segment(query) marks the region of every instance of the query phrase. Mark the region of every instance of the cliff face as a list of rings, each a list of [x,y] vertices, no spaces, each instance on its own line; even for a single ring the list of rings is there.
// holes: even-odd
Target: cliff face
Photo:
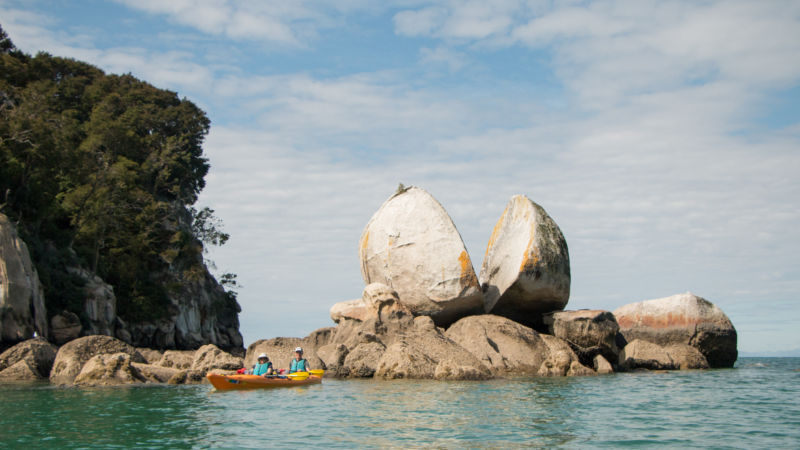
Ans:
[[[4,347],[33,337],[34,332],[46,337],[48,332],[43,290],[36,270],[31,261],[27,246],[19,237],[14,226],[4,214],[0,213],[0,344]]]
[[[227,349],[241,349],[235,294],[227,293],[209,273],[203,259],[203,244],[220,245],[228,239],[210,209],[194,210],[210,166],[201,148],[211,124],[203,111],[187,99],[127,75],[107,74],[87,63],[44,54],[28,55],[16,49],[0,27],[0,134],[0,210],[7,215],[20,237],[6,233],[0,254],[2,293],[0,300],[0,346],[31,337],[34,330],[60,344],[84,335],[97,334],[117,336],[129,343],[166,348],[195,348],[211,342]]]

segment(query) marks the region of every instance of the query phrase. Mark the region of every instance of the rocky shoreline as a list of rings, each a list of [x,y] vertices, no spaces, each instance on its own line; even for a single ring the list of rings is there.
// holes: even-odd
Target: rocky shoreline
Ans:
[[[291,359],[294,347],[302,346],[313,368],[326,369],[326,376],[345,378],[479,380],[511,376],[587,376],[638,370],[682,370],[732,367],[737,357],[737,330],[722,310],[709,301],[690,293],[625,305],[612,312],[601,310],[563,310],[569,298],[570,277],[569,256],[564,235],[543,208],[524,196],[513,196],[497,223],[488,244],[481,273],[477,276],[459,233],[442,206],[423,189],[401,187],[379,209],[365,227],[359,246],[362,276],[366,285],[359,299],[334,304],[329,313],[336,326],[319,329],[304,338],[278,338],[259,340],[249,345],[243,357],[229,353],[210,343],[195,350],[158,350],[134,347],[112,336],[96,335],[73,339],[58,348],[40,337],[22,342],[0,354],[0,381],[48,379],[53,384],[83,386],[156,383],[180,384],[204,382],[208,372],[227,373],[253,365],[257,354],[266,353],[278,367]]]
[[[549,377],[556,376],[586,376],[638,370],[677,370],[731,367],[730,355],[732,327],[718,308],[706,300],[688,293],[624,306],[619,309],[621,321],[610,311],[590,310],[562,311],[550,314],[546,320],[551,333],[547,334],[500,316],[489,314],[467,316],[446,329],[437,326],[429,316],[415,316],[398,301],[397,293],[384,285],[372,284],[365,289],[363,300],[368,307],[361,319],[341,318],[338,326],[319,329],[304,338],[281,337],[256,341],[248,347],[244,357],[233,355],[209,343],[195,351],[136,348],[110,336],[98,335],[78,338],[58,348],[41,337],[20,343],[0,354],[0,382],[47,380],[58,386],[99,386],[160,383],[171,384],[205,383],[207,373],[233,374],[239,368],[252,366],[258,353],[267,353],[277,366],[290,360],[294,347],[303,346],[312,367],[326,369],[326,376],[342,378],[480,380],[513,376]],[[631,310],[638,311],[635,320],[621,314]],[[692,316],[692,311],[706,311],[703,315]],[[666,304],[675,308],[665,312]]]

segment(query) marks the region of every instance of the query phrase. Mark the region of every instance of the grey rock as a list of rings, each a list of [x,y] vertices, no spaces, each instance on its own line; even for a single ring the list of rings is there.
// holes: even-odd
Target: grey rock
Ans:
[[[416,315],[427,315],[432,317],[438,326],[446,326],[464,316],[482,312],[483,296],[469,256],[459,233],[445,210],[429,193],[416,186],[399,191],[388,199],[371,218],[361,236],[359,250],[362,277],[367,285],[378,282],[389,286],[398,292],[400,301]]]
[[[78,338],[80,336],[82,329],[82,325],[80,319],[76,314],[69,311],[62,311],[62,313],[56,315],[51,318],[51,327],[50,331],[51,337],[56,344],[61,345]]]
[[[145,363],[145,359],[138,353],[134,347],[119,340],[108,336],[95,335],[83,337],[73,340],[62,346],[57,352],[50,375],[51,383],[62,385],[72,384],[88,360],[96,356],[119,353],[124,353],[130,356],[130,362]]]
[[[34,337],[34,331],[40,336],[48,337],[47,315],[45,304],[43,288],[39,280],[38,274],[31,260],[27,245],[19,237],[15,227],[5,214],[0,213],[0,344],[14,344]]]
[[[568,248],[561,230],[543,208],[523,195],[514,195],[496,225],[488,243],[480,275],[480,282],[485,297],[485,312],[506,317],[528,326],[536,328],[541,327],[542,314],[563,309],[568,302],[571,282]]]
[[[0,371],[4,371],[14,365],[21,361],[25,361],[25,367],[28,368],[35,377],[44,379],[48,378],[54,361],[56,356],[57,348],[53,345],[42,338],[34,338],[19,343],[0,354]],[[5,379],[11,379],[11,372],[5,375]],[[27,370],[25,370],[25,376],[27,377]]]
[[[548,328],[549,333],[566,341],[577,354],[582,364],[592,366],[596,355],[603,355],[607,361],[617,361],[619,351],[616,344],[616,340],[619,329],[616,319],[610,312],[601,310],[579,310],[575,311],[562,311],[545,314],[543,317],[544,323]]]
[[[147,380],[132,363],[132,358],[130,354],[126,353],[116,353],[112,354],[99,354],[92,357],[84,364],[79,373],[74,380],[74,384],[78,386],[111,386],[116,385],[145,383]]]
[[[709,301],[690,293],[686,293],[658,299],[629,304],[616,309],[613,313],[620,327],[620,332],[626,343],[639,339],[663,346],[674,344],[685,344],[697,348],[705,357],[710,367],[732,367],[738,356],[736,331],[730,320],[721,309]]]
[[[519,373],[524,374],[536,374],[549,353],[549,348],[538,332],[530,328],[503,317],[488,315],[472,316],[461,319],[450,327],[444,334],[449,338],[461,346],[472,354],[495,374]]]

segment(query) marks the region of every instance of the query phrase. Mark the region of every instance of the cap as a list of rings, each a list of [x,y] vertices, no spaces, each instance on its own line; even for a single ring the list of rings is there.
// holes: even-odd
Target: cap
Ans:
[[[258,357],[258,359],[260,359],[264,358],[268,359],[268,357],[266,353],[261,353]]]
[[[302,347],[296,347],[294,351],[297,352],[298,352],[302,353],[303,351]]]

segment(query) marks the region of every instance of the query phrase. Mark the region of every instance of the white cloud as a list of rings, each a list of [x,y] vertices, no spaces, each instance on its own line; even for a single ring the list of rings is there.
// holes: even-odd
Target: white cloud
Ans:
[[[214,124],[206,146],[213,167],[201,201],[217,210],[233,237],[228,246],[213,251],[221,269],[239,273],[245,287],[241,292],[246,340],[283,334],[298,335],[329,323],[326,312],[333,302],[358,296],[362,287],[355,247],[363,225],[399,182],[423,186],[436,196],[452,216],[478,268],[491,229],[511,194],[524,193],[543,205],[561,227],[569,242],[573,271],[573,293],[569,307],[613,308],[625,303],[691,290],[719,304],[740,327],[741,341],[764,347],[768,339],[748,322],[750,312],[777,300],[789,302],[800,288],[795,261],[800,248],[800,215],[795,204],[800,195],[800,123],[767,132],[753,125],[753,109],[771,90],[798,85],[798,6],[793,2],[591,2],[584,8],[561,2],[515,2],[487,3],[446,1],[408,6],[393,17],[396,34],[437,38],[419,53],[422,64],[445,64],[455,71],[480,60],[485,44],[542,50],[566,96],[558,110],[537,103],[537,87],[520,81],[516,89],[496,89],[492,77],[456,91],[417,77],[416,68],[324,77],[309,71],[265,76],[234,68],[208,66],[191,53],[124,48],[97,50],[90,36],[55,36],[39,19],[17,14],[7,31],[29,51],[40,49],[85,59],[114,71],[131,71],[158,85],[194,90],[212,115],[225,116],[226,125]],[[242,3],[149,3],[134,5],[213,34],[241,39],[269,18],[287,26],[289,34],[259,37],[270,42],[302,42],[338,15],[371,8],[360,1],[341,5],[334,11],[294,5],[278,5],[274,11]],[[248,12],[251,24],[234,15]],[[800,320],[787,312],[785,321]]]

